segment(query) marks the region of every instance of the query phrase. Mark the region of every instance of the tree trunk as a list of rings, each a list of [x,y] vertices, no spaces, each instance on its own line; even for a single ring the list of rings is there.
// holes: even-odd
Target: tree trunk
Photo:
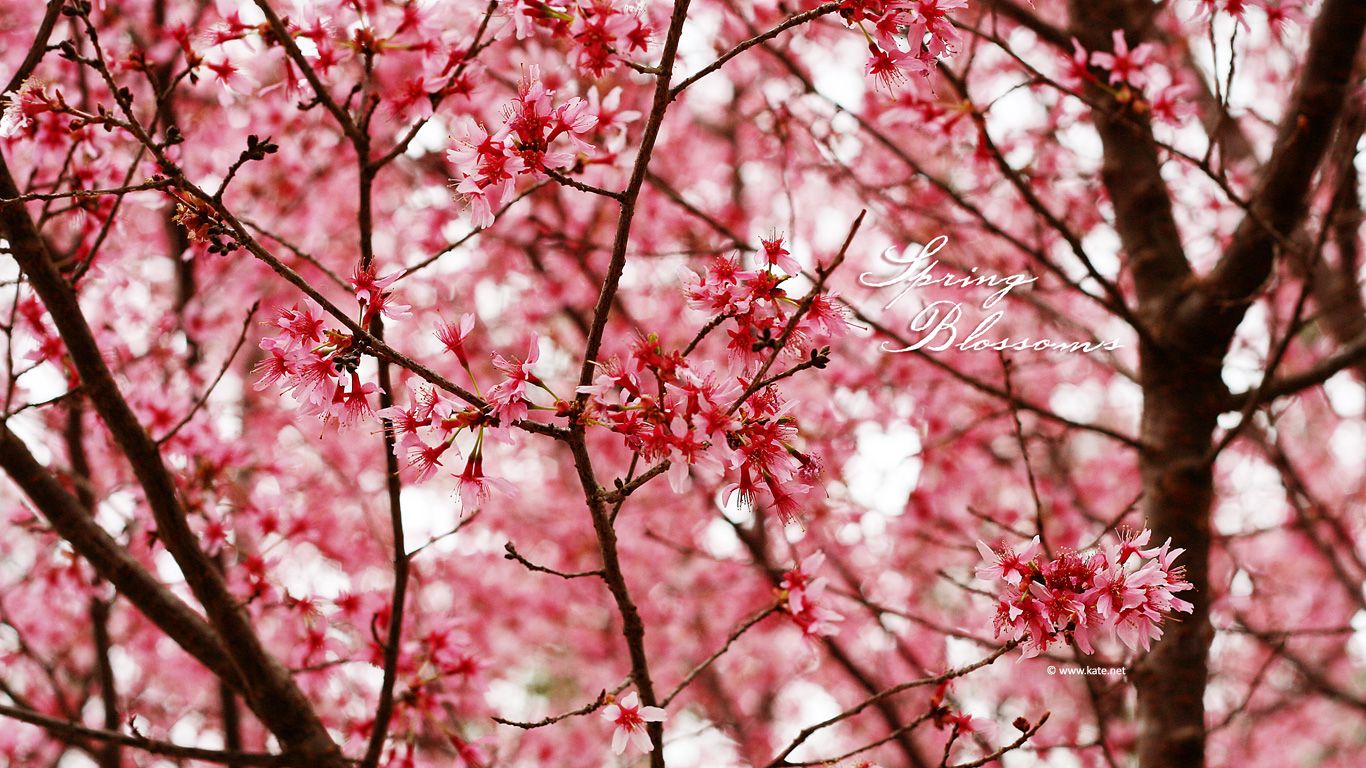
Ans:
[[[1141,351],[1140,378],[1145,398],[1141,436],[1148,448],[1140,460],[1146,522],[1158,542],[1168,539],[1187,550],[1180,559],[1195,590],[1184,595],[1194,606],[1191,616],[1179,616],[1165,624],[1163,637],[1136,667],[1133,680],[1138,690],[1138,752],[1140,765],[1149,768],[1204,766],[1205,738],[1203,698],[1206,683],[1208,648],[1213,635],[1209,619],[1210,583],[1208,572],[1213,492],[1212,466],[1208,458],[1223,388],[1218,367],[1145,345]]]

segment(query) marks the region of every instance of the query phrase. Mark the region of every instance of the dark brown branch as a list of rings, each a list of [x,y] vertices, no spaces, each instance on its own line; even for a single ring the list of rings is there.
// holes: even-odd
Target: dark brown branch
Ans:
[[[1327,153],[1351,86],[1351,76],[1366,28],[1366,5],[1356,0],[1326,0],[1311,30],[1309,48],[1296,88],[1283,114],[1272,154],[1261,172],[1247,213],[1216,266],[1197,286],[1182,314],[1186,322],[1205,317],[1216,323],[1220,333],[1232,335],[1246,308],[1271,272],[1278,241],[1291,236],[1308,211],[1310,185],[1322,158]]]
[[[0,704],[0,715],[41,728],[63,739],[97,740],[116,746],[120,745],[138,749],[148,753],[183,760],[193,760],[219,764],[242,766],[304,766],[306,762],[297,757],[262,753],[236,752],[189,747],[109,730],[95,729],[47,716],[32,710]]]
[[[47,45],[57,21],[60,17],[65,0],[49,0],[45,13],[26,56],[1,93],[9,93],[17,90],[38,66],[47,51]]]
[[[0,204],[0,230],[9,242],[14,258],[53,319],[88,396],[137,477],[156,522],[160,540],[185,574],[186,582],[204,608],[231,655],[245,694],[265,723],[291,748],[320,755],[320,765],[334,764],[339,755],[335,743],[285,668],[265,650],[251,623],[191,531],[173,478],[162,460],[157,445],[146,432],[119,389],[77,301],[76,294],[57,269],[22,203]],[[0,197],[17,197],[19,193],[6,163],[0,157]]]
[[[716,60],[681,82],[669,91],[669,99],[673,100],[691,85],[720,68],[731,59],[747,50],[770,40],[795,27],[839,10],[840,2],[826,2],[810,10],[792,16],[768,31],[756,35],[734,46]]]
[[[228,659],[222,644],[210,626],[193,610],[167,589],[93,520],[82,503],[68,492],[56,478],[33,457],[26,447],[7,427],[0,425],[0,466],[23,491],[56,532],[125,598],[192,657],[240,691],[243,687],[237,670]]]
[[[313,90],[319,103],[332,114],[343,131],[355,146],[368,146],[368,138],[363,134],[352,116],[337,103],[306,59],[284,23],[268,2],[264,0],[256,0],[256,4],[265,16],[278,42],[282,45],[290,60],[299,68]]]
[[[529,560],[519,553],[512,542],[508,541],[504,544],[505,553],[504,558],[518,562],[530,571],[549,574],[568,580],[589,577],[603,577],[604,573],[601,569],[597,569],[579,572],[565,572],[539,565]]]
[[[680,40],[691,0],[675,0],[663,46],[652,103],[630,178],[623,192],[610,263],[594,308],[593,320],[588,332],[579,379],[579,387],[587,386],[591,382],[605,331],[625,266],[636,205],[670,99],[669,90]],[[614,516],[600,496],[581,421],[574,419],[567,441],[592,520],[603,563],[604,578],[617,606],[622,622],[622,633],[631,661],[631,676],[644,706],[658,706],[644,644],[645,628],[625,580],[617,549],[617,536],[613,526]],[[650,755],[650,768],[664,768],[662,724],[653,721],[647,725],[647,733],[654,747]],[[581,391],[576,398],[576,407],[581,412],[589,396]]]

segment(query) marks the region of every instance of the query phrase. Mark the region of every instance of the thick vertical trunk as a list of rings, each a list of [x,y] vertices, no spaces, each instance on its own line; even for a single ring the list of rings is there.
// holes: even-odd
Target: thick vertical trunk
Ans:
[[[1168,623],[1165,635],[1137,665],[1134,680],[1138,694],[1138,758],[1142,768],[1202,768],[1205,764],[1205,716],[1203,703],[1212,630],[1209,619],[1211,518],[1214,497],[1212,457],[1213,431],[1226,399],[1220,369],[1237,327],[1283,253],[1282,245],[1301,224],[1308,210],[1316,171],[1329,145],[1345,102],[1366,21],[1366,6],[1358,0],[1325,0],[1311,31],[1309,48],[1269,159],[1262,169],[1246,215],[1215,267],[1205,276],[1195,276],[1186,258],[1148,120],[1102,88],[1090,89],[1099,106],[1092,116],[1104,146],[1103,181],[1115,210],[1115,224],[1134,283],[1142,325],[1140,377],[1144,400],[1141,466],[1146,522],[1157,536],[1187,550],[1182,560],[1193,588],[1194,614]],[[1120,31],[1131,48],[1150,35],[1156,6],[1140,0],[1070,0],[1071,29],[1088,51],[1111,51],[1111,31]]]
[[[1208,460],[1222,387],[1218,366],[1144,346],[1140,369],[1145,402],[1141,438],[1148,447],[1141,459],[1145,519],[1159,542],[1168,539],[1187,550],[1180,560],[1187,570],[1187,577],[1197,588],[1187,595],[1194,606],[1193,613],[1165,623],[1163,639],[1137,665],[1133,679],[1138,692],[1139,764],[1145,768],[1196,768],[1205,764],[1204,696],[1208,653],[1212,632],[1209,617],[1209,583],[1208,571],[1213,493],[1212,468]]]

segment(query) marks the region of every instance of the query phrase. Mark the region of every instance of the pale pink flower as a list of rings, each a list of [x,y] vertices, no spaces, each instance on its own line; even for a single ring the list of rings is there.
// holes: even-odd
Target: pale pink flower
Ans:
[[[1095,66],[1110,72],[1109,83],[1115,85],[1122,82],[1126,82],[1135,87],[1142,88],[1148,80],[1143,70],[1151,62],[1154,51],[1152,44],[1144,43],[1130,50],[1122,30],[1114,30],[1112,35],[1113,45],[1113,52],[1095,51],[1091,57],[1091,63]]]
[[[654,748],[646,729],[646,722],[663,722],[667,716],[665,710],[654,706],[640,706],[638,694],[633,690],[616,703],[609,705],[603,709],[602,717],[615,725],[612,742],[612,751],[618,755],[624,752],[628,741],[643,752],[651,752]]]
[[[1013,585],[1018,584],[1031,573],[1030,563],[1041,550],[1040,538],[1036,536],[1018,554],[1010,548],[1002,546],[994,551],[981,541],[977,541],[977,549],[988,565],[978,567],[976,573],[978,579],[991,582],[1003,579],[1008,583]]]
[[[7,95],[4,100],[3,114],[0,114],[0,139],[16,136],[32,124],[33,117],[50,109],[48,99],[41,84],[35,78],[27,78],[18,90]]]

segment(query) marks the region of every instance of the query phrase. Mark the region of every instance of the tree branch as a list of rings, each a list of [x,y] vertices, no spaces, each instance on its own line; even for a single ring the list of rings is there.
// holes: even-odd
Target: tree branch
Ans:
[[[1244,311],[1271,272],[1278,241],[1289,237],[1308,213],[1309,188],[1319,164],[1326,153],[1346,101],[1352,73],[1366,27],[1366,6],[1357,0],[1326,0],[1311,30],[1309,48],[1297,86],[1283,114],[1272,154],[1263,168],[1247,212],[1215,268],[1198,284],[1182,311],[1182,319],[1188,323],[1208,318],[1217,324],[1220,333],[1232,335]]]

